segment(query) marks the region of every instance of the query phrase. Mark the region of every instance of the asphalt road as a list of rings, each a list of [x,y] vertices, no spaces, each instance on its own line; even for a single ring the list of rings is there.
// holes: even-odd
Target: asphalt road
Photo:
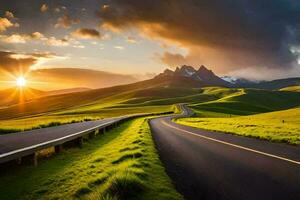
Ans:
[[[83,122],[64,125],[59,126],[33,130],[3,135],[0,135],[0,155],[16,150],[36,145],[53,140],[62,138],[66,136],[93,128],[108,123],[113,122],[121,118],[112,118],[94,121]]]
[[[272,143],[255,139],[232,135],[207,131],[177,124],[171,121],[172,117],[162,117],[150,121],[153,137],[161,159],[165,166],[168,174],[175,184],[178,191],[182,193],[187,200],[199,200],[203,199],[208,200],[214,199],[243,200],[300,200],[300,147]],[[189,111],[185,108],[184,115],[188,115]]]

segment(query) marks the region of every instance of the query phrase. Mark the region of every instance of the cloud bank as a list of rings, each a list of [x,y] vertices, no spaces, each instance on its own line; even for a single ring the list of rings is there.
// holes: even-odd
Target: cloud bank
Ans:
[[[147,0],[143,1],[135,0],[111,0],[101,7],[98,13],[102,26],[110,29],[114,31],[127,31],[131,29],[136,29],[142,34],[150,38],[162,40],[164,42],[169,42],[186,48],[190,51],[187,56],[172,54],[168,52],[161,56],[161,60],[168,64],[184,62],[210,65],[220,72],[225,72],[248,67],[256,68],[279,69],[289,69],[293,66],[297,65],[297,54],[293,53],[290,49],[295,46],[300,46],[300,16],[299,12],[300,8],[300,2],[296,0],[283,0],[263,1],[243,0],[237,1],[225,0],[221,1],[217,0],[168,0],[164,1],[156,0]]]

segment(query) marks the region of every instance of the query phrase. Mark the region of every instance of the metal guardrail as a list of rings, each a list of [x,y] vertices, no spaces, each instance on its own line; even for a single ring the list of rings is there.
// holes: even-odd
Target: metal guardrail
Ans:
[[[37,164],[36,152],[52,147],[62,145],[68,142],[74,141],[83,137],[89,134],[94,133],[97,131],[105,131],[105,129],[109,128],[123,122],[134,118],[148,116],[160,114],[169,114],[172,112],[167,112],[169,113],[139,114],[133,115],[112,119],[112,121],[99,125],[93,127],[88,129],[61,137],[37,144],[22,148],[1,154],[0,155],[0,164],[11,161],[23,158],[24,157],[32,155],[33,160],[35,165]]]

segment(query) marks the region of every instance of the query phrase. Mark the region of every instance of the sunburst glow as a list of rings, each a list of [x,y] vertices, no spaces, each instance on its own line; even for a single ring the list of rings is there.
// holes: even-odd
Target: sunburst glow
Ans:
[[[18,77],[16,80],[16,85],[19,87],[25,87],[26,85],[26,79],[23,77]]]

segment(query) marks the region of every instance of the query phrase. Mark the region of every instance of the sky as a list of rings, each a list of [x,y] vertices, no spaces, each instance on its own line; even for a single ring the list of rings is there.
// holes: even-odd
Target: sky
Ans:
[[[221,0],[79,0],[0,0],[0,83],[4,88],[10,80],[22,75],[31,76],[30,79],[40,82],[51,80],[52,88],[77,87],[83,86],[92,87],[96,82],[89,82],[89,74],[93,74],[97,70],[117,74],[130,75],[134,80],[150,78],[167,68],[172,68],[185,64],[196,67],[204,65],[213,70],[216,74],[236,76],[253,79],[273,79],[300,76],[300,0]],[[63,77],[67,80],[78,78],[82,69],[88,70],[81,76],[86,79],[86,84],[74,81],[70,84],[65,84]],[[37,85],[41,88],[47,88],[47,84]],[[46,71],[51,69],[51,75]]]

